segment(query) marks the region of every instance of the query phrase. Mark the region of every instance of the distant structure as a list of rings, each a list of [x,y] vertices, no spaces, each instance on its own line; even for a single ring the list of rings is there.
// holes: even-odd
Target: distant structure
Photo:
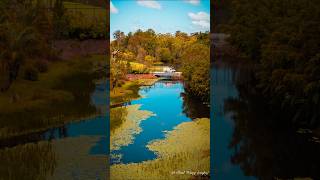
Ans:
[[[154,75],[158,77],[166,78],[175,79],[180,79],[182,77],[182,73],[181,72],[177,72],[173,67],[165,66],[164,68],[163,66],[163,71],[157,72],[153,72]]]

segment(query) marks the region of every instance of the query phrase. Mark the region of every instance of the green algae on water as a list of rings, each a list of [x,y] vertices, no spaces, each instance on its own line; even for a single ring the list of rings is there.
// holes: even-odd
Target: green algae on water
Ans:
[[[158,157],[154,160],[145,161],[141,163],[117,164],[111,166],[111,179],[120,180],[125,180],[128,176],[132,180],[147,180],[151,179],[156,180],[174,180],[195,179],[201,176],[204,177],[209,178],[210,166],[210,120],[207,118],[202,118],[189,122],[184,122],[179,125],[173,130],[166,133],[166,138],[164,139],[152,141],[147,146],[148,148],[156,153]]]

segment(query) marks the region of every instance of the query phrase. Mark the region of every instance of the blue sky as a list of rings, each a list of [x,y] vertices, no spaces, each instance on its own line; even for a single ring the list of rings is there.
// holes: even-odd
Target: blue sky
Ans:
[[[202,32],[210,30],[210,0],[111,0],[110,3],[110,38],[113,39],[113,31],[120,30],[126,33],[130,32],[134,32],[138,29],[146,30],[150,28],[154,29],[158,33],[174,33],[178,30],[189,33],[202,31]]]

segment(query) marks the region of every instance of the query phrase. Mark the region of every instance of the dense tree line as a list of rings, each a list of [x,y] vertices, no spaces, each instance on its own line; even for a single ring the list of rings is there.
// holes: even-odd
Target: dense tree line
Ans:
[[[18,76],[22,65],[27,64],[36,66],[39,65],[39,69],[37,71],[35,67],[27,67],[25,73],[25,78],[29,80],[35,80],[38,71],[46,70],[46,62],[35,60],[42,59],[49,59],[52,54],[53,54],[49,43],[50,33],[44,26],[49,25],[48,13],[43,7],[39,0],[33,3],[27,0],[23,1],[15,1],[2,1],[0,5],[0,76],[0,91],[4,91],[8,89],[12,83]]]
[[[166,33],[168,34],[158,34],[152,29],[145,30],[147,31],[138,30],[134,33],[130,32],[127,34],[123,33],[125,32],[117,31],[113,33],[114,39],[111,43],[111,52],[116,54],[116,58],[123,61],[118,61],[118,64],[111,64],[111,75],[116,73],[120,69],[125,69],[123,62],[124,61],[129,62],[137,62],[145,65],[148,67],[157,64],[161,64],[173,66],[182,71],[187,89],[190,93],[207,101],[209,100],[209,90],[210,46],[209,32],[202,33],[202,32],[190,34],[178,31],[174,34]],[[111,60],[111,62],[116,63],[116,60]],[[118,65],[122,62],[122,66]],[[131,69],[127,66],[127,70]],[[118,77],[113,79],[119,79]]]
[[[211,32],[215,32],[218,33],[223,31],[225,23],[226,25],[227,23],[231,17],[231,4],[232,0],[216,0],[212,3],[211,4],[211,10],[213,13],[213,17],[211,18],[210,19],[212,25],[210,26],[211,28]]]
[[[319,50],[320,46],[320,5],[318,0],[263,0],[259,1],[251,0],[235,0],[230,4],[232,11],[232,16],[228,27],[228,31],[231,35],[230,42],[242,51],[248,58],[253,60],[258,66],[255,76],[257,82],[256,89],[269,99],[268,103],[276,108],[282,109],[285,114],[289,117],[294,124],[313,125],[319,125],[320,115],[320,54]]]
[[[67,1],[78,3],[87,4],[95,6],[97,6],[101,7],[106,8],[107,4],[108,4],[106,0],[69,0]]]
[[[13,81],[21,74],[26,80],[37,80],[38,74],[47,70],[48,60],[50,60],[57,57],[58,53],[52,47],[52,41],[59,39],[104,39],[106,35],[105,21],[99,22],[99,24],[90,24],[90,28],[78,26],[72,26],[70,21],[77,21],[77,18],[84,18],[88,16],[88,14],[83,14],[79,17],[71,16],[67,9],[64,6],[64,1],[62,0],[47,1],[37,0],[2,0],[0,3],[0,91],[5,91],[9,89]],[[48,8],[48,3],[53,7],[50,11]]]

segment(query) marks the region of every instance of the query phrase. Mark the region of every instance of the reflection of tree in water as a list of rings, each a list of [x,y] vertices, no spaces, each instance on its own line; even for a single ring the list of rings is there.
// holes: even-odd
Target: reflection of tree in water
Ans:
[[[19,105],[23,105],[26,103],[24,108],[11,112],[0,112],[0,127],[3,127],[0,132],[0,140],[8,138],[13,135],[24,134],[36,131],[58,125],[77,119],[90,116],[91,115],[97,113],[97,107],[91,103],[91,95],[95,89],[95,84],[91,81],[94,79],[94,75],[89,75],[86,73],[78,73],[69,77],[65,77],[57,87],[54,88],[58,90],[63,88],[63,93],[70,93],[70,100],[62,100],[57,97],[53,94],[51,98],[54,100],[48,101],[46,105],[38,108],[33,108],[32,103],[30,106],[27,102],[21,101]],[[37,92],[40,96],[45,95],[51,96],[50,92]]]
[[[288,121],[284,121],[284,115],[279,111],[267,106],[264,100],[260,98],[259,92],[255,91],[250,84],[242,84],[238,78],[237,88],[239,92],[239,98],[226,100],[224,109],[231,114],[236,126],[229,147],[235,150],[231,160],[234,164],[238,164],[246,175],[255,176],[261,179],[269,180],[278,178],[285,179],[290,179],[296,177],[310,177],[316,179],[320,177],[320,144],[310,141],[310,134],[300,134],[296,133],[297,128],[289,125]]]
[[[51,143],[45,142],[36,143],[36,144],[32,143],[21,145],[11,148],[5,148],[0,150],[0,179],[13,180],[18,179],[16,180],[23,179],[44,179],[53,173],[53,171],[56,165],[54,152],[53,152]]]
[[[59,127],[50,129],[46,131],[37,132],[19,136],[15,136],[10,138],[2,139],[0,142],[0,149],[5,148],[9,148],[14,147],[21,144],[32,143],[36,143],[42,141],[58,139],[60,139],[68,137],[68,129],[66,125]]]
[[[68,128],[65,126],[60,126],[62,127],[54,128],[49,130],[45,133],[46,137],[44,137],[48,140],[51,140],[59,138],[64,138],[68,137]]]
[[[151,89],[155,87],[155,84],[154,84],[150,86],[143,86],[140,90],[145,93],[148,93]]]
[[[126,107],[122,106],[122,107],[111,108],[110,111],[110,131],[114,131],[117,128],[126,120],[126,117],[128,113]]]
[[[199,99],[195,97],[190,96],[188,93],[181,93],[181,97],[183,98],[183,113],[187,115],[186,116],[192,119],[199,118],[210,117],[210,109],[207,104],[203,104],[203,102]]]

